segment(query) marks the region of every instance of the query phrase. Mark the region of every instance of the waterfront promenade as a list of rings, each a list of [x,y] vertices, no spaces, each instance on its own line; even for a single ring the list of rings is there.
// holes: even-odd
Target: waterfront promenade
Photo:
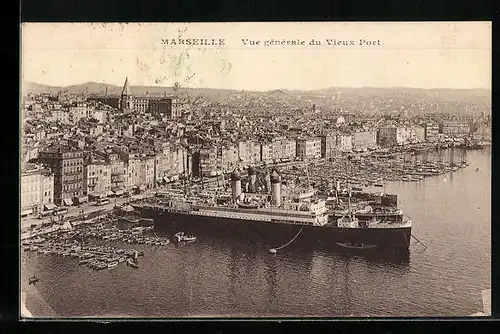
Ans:
[[[119,206],[131,201],[144,198],[152,195],[154,191],[149,191],[141,194],[135,195],[128,197],[123,198],[111,199],[109,204],[98,206],[91,203],[86,203],[78,207],[68,207],[68,213],[64,214],[64,220],[77,217],[81,215],[80,210],[84,210],[84,214],[88,214],[100,211],[106,212],[112,210],[114,206]],[[38,227],[39,226],[50,221],[50,216],[44,219],[40,219],[32,216],[32,217],[21,218],[21,225],[20,227],[23,232],[30,228],[33,225]]]

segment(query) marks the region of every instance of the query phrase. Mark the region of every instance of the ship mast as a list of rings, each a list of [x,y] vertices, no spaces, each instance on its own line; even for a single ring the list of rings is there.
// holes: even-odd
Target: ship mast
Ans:
[[[346,160],[346,184],[348,195],[348,213],[350,218],[352,218],[351,205],[351,193],[349,185],[349,174],[348,176],[349,168],[349,162],[347,158]]]
[[[338,186],[335,175],[334,174],[333,179],[335,191],[335,198],[336,204],[337,206],[339,202],[338,199]]]
[[[201,182],[201,187],[203,191],[204,188],[204,184],[203,173],[201,161],[201,158],[198,159],[199,170]]]
[[[310,177],[308,172],[307,163],[305,162],[304,166],[306,174],[308,185],[308,191],[311,190],[311,186]]]

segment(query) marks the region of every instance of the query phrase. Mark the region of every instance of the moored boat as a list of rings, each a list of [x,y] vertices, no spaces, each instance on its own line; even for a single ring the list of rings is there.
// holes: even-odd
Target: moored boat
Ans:
[[[113,261],[115,262],[108,263],[107,266],[108,269],[112,269],[116,267],[117,266],[119,262],[117,261]]]
[[[195,241],[196,240],[196,236],[192,235],[188,235],[183,232],[179,232],[174,235],[174,238],[175,236],[177,242]]]
[[[231,187],[234,194],[228,203],[215,202],[197,198],[195,194],[180,198],[173,195],[160,201],[150,200],[130,204],[142,214],[155,219],[155,230],[171,233],[175,231],[174,241],[180,242],[186,234],[177,232],[182,229],[189,232],[233,237],[252,238],[261,240],[268,244],[281,244],[295,235],[299,229],[304,229],[295,242],[316,247],[334,247],[336,243],[361,242],[365,244],[375,244],[381,247],[408,249],[411,235],[411,221],[403,219],[403,213],[395,206],[391,210],[374,207],[372,212],[353,213],[354,219],[342,218],[350,213],[346,210],[341,214],[334,208],[327,207],[326,202],[316,195],[306,198],[294,198],[290,196],[282,196],[280,178],[273,172],[270,184],[270,192],[254,192],[242,197],[241,183],[238,175],[232,175]],[[260,203],[258,208],[242,208],[237,204],[246,197],[256,198]],[[372,228],[359,223],[368,221],[374,217],[383,221]],[[391,198],[383,197],[382,201],[391,200]],[[383,202],[381,206],[388,207]]]
[[[39,281],[39,277],[38,279],[34,274],[33,277],[29,278],[29,285],[33,284]]]
[[[127,265],[132,267],[134,268],[138,268],[137,262],[136,264],[130,257],[127,261]]]

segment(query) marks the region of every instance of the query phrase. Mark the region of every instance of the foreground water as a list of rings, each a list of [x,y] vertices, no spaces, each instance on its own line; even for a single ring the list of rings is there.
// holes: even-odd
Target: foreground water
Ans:
[[[114,317],[121,316],[145,317],[264,316],[316,316],[329,317],[352,316],[465,316],[482,310],[481,290],[491,288],[491,150],[466,152],[469,167],[454,173],[449,173],[414,183],[392,183],[385,188],[387,193],[397,193],[404,212],[413,219],[413,234],[427,246],[427,250],[413,241],[409,257],[348,254],[322,251],[302,251],[290,247],[272,256],[264,245],[244,243],[240,241],[205,238],[201,235],[195,243],[177,247],[172,244],[165,247],[142,245],[133,246],[146,252],[137,269],[121,265],[111,270],[93,271],[77,264],[77,260],[58,256],[22,253],[22,277],[27,306],[35,316],[79,317],[84,316]],[[25,280],[35,274],[41,279],[35,286],[26,284]],[[442,159],[450,159],[450,151],[442,151]],[[116,243],[127,249],[131,245]]]

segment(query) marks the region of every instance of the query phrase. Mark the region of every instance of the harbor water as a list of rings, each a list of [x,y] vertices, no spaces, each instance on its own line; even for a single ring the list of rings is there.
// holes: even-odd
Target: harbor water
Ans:
[[[292,316],[349,317],[379,316],[414,317],[439,316],[466,316],[482,310],[481,290],[491,288],[491,149],[468,151],[466,155],[469,166],[456,172],[443,174],[416,182],[392,182],[385,187],[385,192],[397,194],[402,209],[413,221],[413,233],[427,248],[412,240],[409,256],[383,256],[364,254],[339,253],[332,251],[305,251],[288,247],[273,254],[263,245],[237,240],[209,238],[199,234],[195,242],[182,245],[169,244],[165,247],[146,245],[133,245],[136,249],[145,251],[137,269],[122,264],[111,270],[94,271],[84,266],[78,266],[78,260],[67,257],[21,252],[22,289],[26,297],[26,307],[36,316],[83,317],[253,317],[266,316],[275,317]],[[461,156],[449,150],[432,153],[438,159],[460,161]],[[27,280],[35,274],[41,280],[34,285],[28,285]],[[131,248],[128,244],[113,242],[118,247]]]

